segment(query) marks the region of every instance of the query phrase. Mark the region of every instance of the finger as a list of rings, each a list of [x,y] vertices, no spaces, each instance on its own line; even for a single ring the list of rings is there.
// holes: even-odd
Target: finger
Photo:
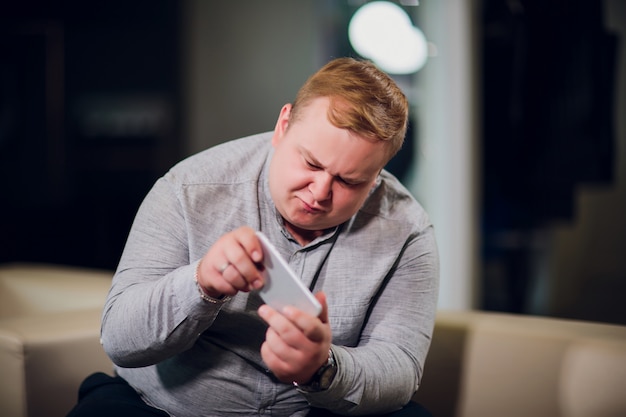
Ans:
[[[198,284],[207,295],[217,298],[227,295],[234,295],[237,291],[229,282],[223,279],[222,275],[215,266],[214,255],[209,251],[199,262],[196,271],[195,277]],[[226,268],[228,264],[223,267]]]
[[[225,295],[234,295],[239,291],[248,291],[262,286],[262,278],[259,271],[256,267],[254,259],[258,258],[260,254],[254,252],[259,250],[255,231],[249,227],[244,226],[222,236],[207,252],[200,263],[196,271],[196,278],[199,284],[207,294],[218,297]]]
[[[264,304],[259,307],[258,312],[259,316],[272,328],[279,333],[285,333],[288,327],[295,327],[288,319],[273,308],[266,304]]]
[[[226,274],[229,269],[228,267],[227,270],[223,273],[213,271],[212,274],[213,276],[208,279],[209,284],[203,286],[204,290],[211,295],[217,297],[224,295],[228,295],[230,296],[234,295],[239,291],[238,287],[245,286],[245,282],[240,285],[233,285],[230,280],[225,279],[224,274]]]
[[[266,305],[259,307],[259,315],[266,321],[270,328],[281,340],[285,345],[291,348],[301,350],[307,350],[311,349],[312,345],[330,340],[330,336],[326,336],[327,332],[324,325],[316,318],[292,307],[286,307],[282,314]]]
[[[231,236],[232,241],[224,249],[224,256],[230,265],[224,270],[224,274],[230,271],[229,275],[225,275],[225,278],[237,279],[237,277],[231,272],[236,272],[245,280],[245,285],[239,290],[248,290],[257,289],[261,287],[263,283],[262,277],[254,259],[259,257],[255,242],[256,238],[254,234],[250,235],[247,230],[238,230]]]
[[[325,339],[325,324],[317,317],[307,314],[296,308],[288,306],[283,309],[283,314],[297,330],[297,331],[305,336],[309,340],[316,343],[321,342]]]
[[[246,252],[242,250],[231,250],[227,256],[231,260],[229,265],[222,275],[240,290],[243,291],[250,291],[256,289],[260,289],[263,285],[263,279],[260,272],[257,268],[255,263],[250,258]]]
[[[291,351],[293,348],[289,346],[279,334],[270,327],[266,332],[266,340],[268,347],[275,356],[286,363],[291,355]]]
[[[312,374],[327,358],[330,341],[330,329],[328,325],[323,323],[317,318],[294,309],[296,313],[317,324],[320,329],[322,335],[319,342],[311,340],[292,322],[284,315],[266,305],[259,307],[259,314],[269,325],[266,335],[266,339],[262,347],[262,357],[266,364],[281,381],[302,381],[309,380]],[[322,330],[328,326],[327,334]]]
[[[322,306],[322,310],[319,316],[315,317],[303,312],[300,310],[291,306],[285,307],[282,312],[309,340],[316,342],[322,342],[326,337],[328,322],[328,308],[325,293],[321,291],[314,295]]]
[[[261,346],[260,352],[262,359],[266,365],[278,379],[284,382],[289,382],[294,379],[290,376],[290,364],[277,355],[273,350],[270,343],[266,340]]]
[[[319,301],[322,306],[322,310],[319,316],[318,316],[322,323],[327,323],[329,322],[328,315],[328,310],[327,299],[325,293],[322,291],[320,291],[315,294],[316,299]]]
[[[274,309],[265,304],[258,309],[259,316],[269,325],[267,326],[271,329],[284,340],[291,345],[295,345],[298,337],[302,335],[301,331],[285,316]]]
[[[293,381],[296,374],[301,373],[303,369],[313,367],[313,370],[319,367],[310,364],[315,353],[309,344],[308,349],[295,348],[286,343],[282,337],[270,327],[266,333],[266,339],[262,347],[262,357],[266,364],[278,378],[285,377],[291,381]]]
[[[261,244],[254,230],[249,227],[243,227],[237,230],[239,236],[239,241],[241,245],[248,254],[254,263],[258,263],[262,261],[263,255]]]
[[[249,284],[246,280],[240,273],[233,265],[229,264],[227,268],[222,273],[222,279],[230,285],[235,289],[241,291],[249,291]]]

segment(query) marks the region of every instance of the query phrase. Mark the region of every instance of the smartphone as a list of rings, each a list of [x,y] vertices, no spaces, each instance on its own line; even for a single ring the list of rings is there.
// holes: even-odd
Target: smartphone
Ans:
[[[302,311],[314,316],[318,316],[322,309],[321,305],[311,292],[296,275],[279,253],[273,245],[262,232],[255,232],[260,241],[263,249],[263,262],[264,267],[262,273],[265,282],[263,287],[259,290],[259,294],[264,301],[275,310],[280,311],[288,305],[296,307]]]

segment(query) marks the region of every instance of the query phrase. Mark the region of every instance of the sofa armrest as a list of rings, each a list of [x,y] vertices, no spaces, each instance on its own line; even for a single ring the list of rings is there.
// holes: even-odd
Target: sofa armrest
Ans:
[[[0,321],[0,368],[6,382],[0,391],[0,414],[4,416],[64,416],[76,402],[79,385],[86,376],[95,371],[112,372],[113,366],[99,343],[99,333],[101,309],[92,309],[79,312],[58,312],[44,316],[6,319]]]
[[[89,374],[98,371],[112,373],[113,366],[100,345],[100,324],[102,309],[111,283],[112,271],[43,264],[0,264],[0,373],[2,377],[0,388],[0,415],[10,417],[65,416],[76,402],[79,385]]]

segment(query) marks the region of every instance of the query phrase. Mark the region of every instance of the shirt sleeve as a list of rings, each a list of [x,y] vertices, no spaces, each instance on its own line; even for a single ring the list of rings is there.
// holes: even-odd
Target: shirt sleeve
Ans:
[[[433,228],[429,226],[410,241],[399,256],[390,278],[373,303],[357,345],[353,347],[333,346],[338,368],[337,375],[328,390],[315,393],[304,393],[311,405],[332,410],[336,413],[348,415],[372,414],[398,409],[407,404],[418,389],[433,331],[438,293],[439,261]]]
[[[208,303],[202,300],[198,292],[194,277],[198,259],[189,259],[189,253],[185,217],[174,188],[167,178],[160,178],[144,200],[136,216],[104,307],[101,331],[101,339],[105,351],[116,365],[124,367],[138,367],[152,365],[191,347],[203,331],[210,327],[221,307],[219,303]]]

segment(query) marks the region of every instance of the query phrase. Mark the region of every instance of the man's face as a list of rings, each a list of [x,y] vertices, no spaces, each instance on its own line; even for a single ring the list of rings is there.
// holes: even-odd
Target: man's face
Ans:
[[[269,180],[270,192],[276,206],[285,221],[285,226],[301,244],[311,241],[325,229],[339,225],[354,215],[362,205],[382,168],[386,162],[383,143],[369,141],[347,130],[335,127],[327,120],[328,98],[319,98],[314,100],[303,109],[298,120],[289,124],[290,105],[284,106],[280,114],[272,140],[275,151],[270,167]]]

